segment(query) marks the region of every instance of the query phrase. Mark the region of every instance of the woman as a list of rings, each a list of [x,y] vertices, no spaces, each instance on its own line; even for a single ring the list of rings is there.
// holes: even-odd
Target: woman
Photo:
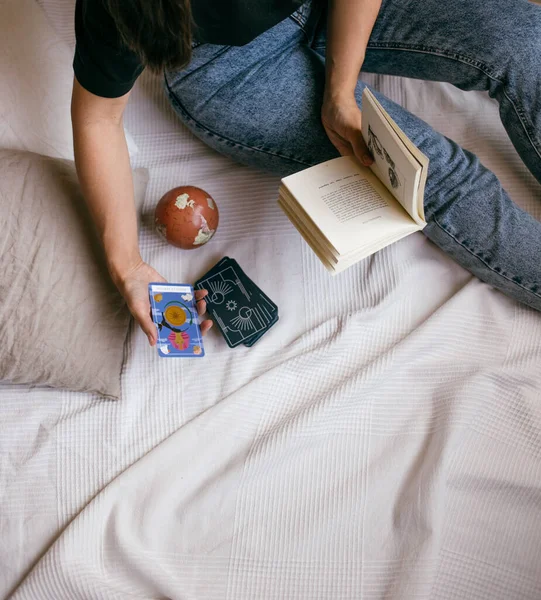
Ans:
[[[107,255],[111,275],[152,345],[157,335],[149,315],[147,283],[162,279],[139,255],[129,162],[121,119],[133,84],[145,66],[157,71],[165,70],[166,91],[179,117],[190,130],[209,145],[243,163],[285,175],[342,154],[354,154],[367,165],[372,161],[361,135],[361,97],[364,84],[358,80],[359,70],[450,82],[465,90],[486,90],[499,101],[503,123],[521,158],[541,183],[541,7],[522,0],[329,0],[328,6],[316,0],[302,4],[295,0],[110,0],[77,0],[76,17],[77,42],[72,110],[77,167],[84,192],[98,226]],[[378,94],[380,102],[414,143],[431,159],[425,197],[426,235],[464,267],[483,280],[525,304],[541,311],[541,224],[513,204],[495,176],[472,155],[399,106]]]

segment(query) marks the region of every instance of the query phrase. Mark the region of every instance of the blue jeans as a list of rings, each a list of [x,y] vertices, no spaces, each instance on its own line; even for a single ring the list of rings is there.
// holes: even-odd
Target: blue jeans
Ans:
[[[243,47],[201,45],[195,48],[192,62],[185,71],[165,73],[166,90],[177,113],[188,128],[210,146],[240,162],[283,176],[339,155],[327,137],[319,118],[325,79],[326,19],[325,9],[307,4],[292,16]],[[517,151],[534,176],[541,182],[541,7],[522,0],[384,0],[369,41],[363,71],[449,82],[465,90],[485,90],[499,102],[502,121]],[[383,95],[376,94],[381,103],[414,143],[431,159],[425,196],[426,236],[470,272],[508,295],[541,311],[541,224],[513,203],[495,175],[474,156]],[[364,83],[359,81],[355,93],[360,106]]]

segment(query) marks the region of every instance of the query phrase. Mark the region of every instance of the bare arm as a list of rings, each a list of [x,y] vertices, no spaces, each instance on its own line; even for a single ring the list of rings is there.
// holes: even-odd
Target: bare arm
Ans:
[[[322,112],[322,121],[330,140],[343,156],[353,154],[366,165],[373,161],[361,136],[361,112],[357,105],[354,94],[357,81],[365,56],[367,44],[381,6],[381,0],[329,0],[329,14],[327,34],[326,69],[326,81]]]
[[[108,266],[113,280],[126,300],[130,310],[147,336],[151,345],[156,344],[157,332],[150,316],[150,306],[148,296],[148,283],[164,281],[163,277],[142,260],[138,246],[137,223],[132,176],[128,151],[123,126],[123,113],[130,94],[116,99],[109,99],[96,96],[87,91],[74,79],[71,111],[73,130],[76,167],[82,190],[96,225],[105,250]],[[205,311],[204,293],[198,292],[198,308],[201,314]],[[202,323],[202,333],[207,332],[211,322]]]
[[[104,246],[111,275],[117,284],[131,270],[141,262],[138,245],[137,226],[132,177],[128,151],[123,126],[123,113],[130,94],[116,99],[101,98],[87,91],[74,79],[72,102],[72,120],[76,166],[83,193],[88,204]]]
[[[358,76],[364,60],[367,44],[381,6],[381,0],[329,0],[329,17],[327,39],[326,68],[326,94],[333,96],[352,96],[356,85]]]

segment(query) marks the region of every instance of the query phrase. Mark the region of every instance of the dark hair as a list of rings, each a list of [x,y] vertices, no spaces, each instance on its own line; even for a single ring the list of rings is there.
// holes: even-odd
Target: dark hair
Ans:
[[[167,68],[180,68],[185,66],[191,61],[192,47],[192,13],[190,0],[104,0],[106,8],[113,19],[123,42],[128,48],[137,53],[144,65],[157,72]]]

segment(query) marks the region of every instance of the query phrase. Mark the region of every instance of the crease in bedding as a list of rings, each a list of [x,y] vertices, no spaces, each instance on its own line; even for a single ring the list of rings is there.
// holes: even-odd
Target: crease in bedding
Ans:
[[[163,93],[161,80],[145,73],[134,91],[124,119],[140,150],[133,166],[149,166],[150,180],[139,239],[144,257],[170,280],[194,281],[223,255],[235,257],[247,273],[280,305],[280,321],[254,349],[229,350],[215,332],[205,339],[207,359],[187,368],[181,362],[162,361],[147,347],[144,334],[132,327],[127,341],[120,402],[102,402],[97,396],[13,386],[0,386],[0,597],[19,599],[127,598],[268,599],[354,598],[381,599],[427,598],[534,599],[541,598],[541,490],[541,318],[473,278],[420,235],[413,235],[331,279],[276,206],[277,179],[239,166],[207,149],[177,123]],[[443,84],[367,75],[366,81],[478,155],[522,207],[541,219],[541,190],[516,155],[500,123],[495,103],[478,92],[465,93]],[[199,253],[182,253],[163,244],[152,230],[150,214],[164,191],[185,183],[204,186],[220,205],[221,223],[215,239]],[[73,0],[39,0],[51,22],[67,42]]]

